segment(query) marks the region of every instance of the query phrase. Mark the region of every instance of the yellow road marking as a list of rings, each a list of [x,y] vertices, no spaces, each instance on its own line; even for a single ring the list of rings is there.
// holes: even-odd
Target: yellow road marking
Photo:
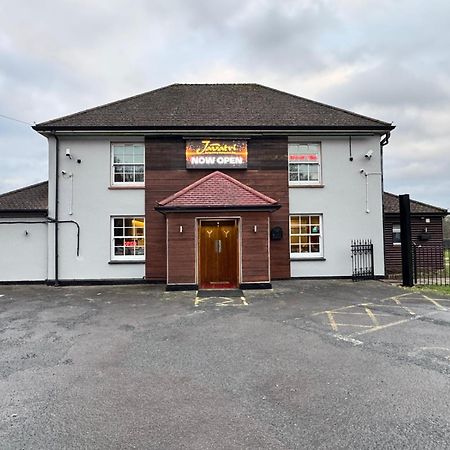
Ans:
[[[365,312],[355,312],[337,311],[333,311],[335,310],[331,311],[333,314],[337,314],[354,315],[360,315],[365,316],[368,314]],[[377,317],[379,316],[383,316],[390,317],[393,315],[389,314],[377,313]],[[377,306],[381,306],[383,305],[379,305]],[[373,305],[376,306],[378,305]]]
[[[416,315],[416,316],[401,320],[384,325],[377,326],[370,329],[364,330],[360,332],[356,332],[349,335],[349,337],[356,336],[358,336],[366,334],[393,326],[408,322],[426,317],[437,314],[438,312],[436,311],[431,313],[423,315]]]
[[[378,319],[376,317],[370,309],[366,307],[365,310],[367,314],[370,318],[375,326],[380,326]]]
[[[367,325],[353,324],[349,324],[337,323],[335,324],[339,327],[354,327],[369,328],[373,328],[373,325]]]
[[[338,330],[337,325],[334,319],[333,314],[329,311],[327,311],[328,318],[330,325],[334,332]]]
[[[446,308],[441,305],[435,300],[423,294],[422,294],[425,299],[426,299],[435,305],[438,309],[442,310],[446,310]]]
[[[322,314],[327,314],[331,312],[334,313],[348,309],[354,308],[357,307],[373,305],[373,303],[359,303],[361,304],[357,304],[349,305],[344,307],[338,308],[331,310],[322,311],[315,313],[312,314],[312,316],[314,316]]]
[[[399,298],[393,297],[394,302],[398,305],[400,306],[412,315],[415,315],[415,312],[414,312],[410,309],[402,304],[401,303],[398,299]]]

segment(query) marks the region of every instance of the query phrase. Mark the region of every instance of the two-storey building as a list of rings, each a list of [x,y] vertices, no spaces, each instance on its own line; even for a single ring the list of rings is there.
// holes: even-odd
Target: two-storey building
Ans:
[[[354,239],[371,239],[374,245],[375,275],[384,276],[383,234],[382,167],[383,149],[393,128],[391,124],[256,84],[176,84],[36,125],[34,129],[49,139],[48,221],[45,266],[46,279],[51,282],[124,281],[144,280],[167,283],[169,288],[266,287],[273,280],[294,277],[351,277],[350,241]],[[3,237],[7,228],[0,228]]]

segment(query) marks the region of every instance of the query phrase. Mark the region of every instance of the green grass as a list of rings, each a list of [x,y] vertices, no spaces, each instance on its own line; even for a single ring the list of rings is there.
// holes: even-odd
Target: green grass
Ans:
[[[441,285],[428,285],[424,286],[416,286],[410,289],[414,290],[412,291],[421,292],[433,292],[442,294],[450,296],[450,285],[445,286]]]

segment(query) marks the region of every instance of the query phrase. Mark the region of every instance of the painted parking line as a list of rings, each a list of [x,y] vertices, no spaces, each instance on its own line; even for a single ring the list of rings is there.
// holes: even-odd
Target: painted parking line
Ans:
[[[316,316],[325,315],[329,326],[333,332],[335,337],[340,340],[346,340],[356,345],[352,340],[356,337],[383,330],[390,327],[395,326],[437,314],[443,311],[450,311],[440,303],[450,301],[450,299],[434,299],[424,294],[406,293],[381,299],[377,303],[371,302],[367,302],[349,305],[334,309],[317,312],[311,315]],[[386,312],[386,309],[399,310],[408,313],[408,317],[386,323],[387,318],[395,319],[398,313],[390,314]],[[424,313],[416,312],[412,308],[419,308],[425,305],[432,305],[434,310]],[[404,304],[413,301],[417,304],[407,306]],[[383,308],[383,312],[377,312],[377,308]],[[359,346],[361,341],[357,340]]]
[[[236,297],[215,296],[213,297],[199,297],[197,294],[194,300],[194,307],[197,307],[201,305],[213,305],[217,307],[238,306],[249,306],[249,304],[244,296]]]

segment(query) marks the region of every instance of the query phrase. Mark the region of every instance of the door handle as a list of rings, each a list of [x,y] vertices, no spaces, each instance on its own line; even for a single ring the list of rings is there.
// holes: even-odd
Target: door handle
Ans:
[[[221,240],[216,240],[215,243],[215,247],[216,253],[221,253],[222,247]]]

